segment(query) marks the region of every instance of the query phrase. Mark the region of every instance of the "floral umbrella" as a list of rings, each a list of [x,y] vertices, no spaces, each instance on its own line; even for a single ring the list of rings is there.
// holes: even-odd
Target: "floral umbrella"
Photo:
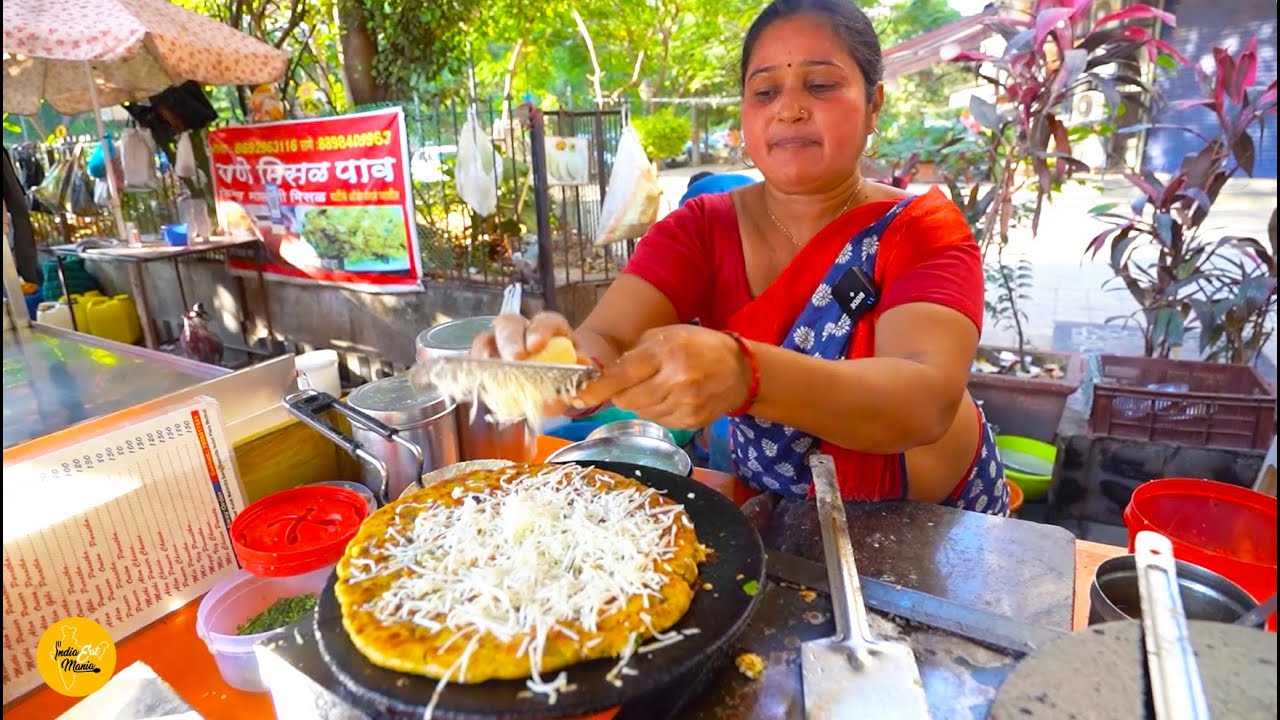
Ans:
[[[42,99],[63,114],[76,114],[133,100],[142,100],[169,87],[190,80],[209,85],[235,85],[274,82],[284,75],[288,54],[223,24],[174,5],[166,0],[5,0],[3,34],[4,69],[3,110],[20,115],[35,114]]]
[[[132,100],[143,100],[171,86],[190,81],[213,85],[257,84],[276,81],[286,73],[288,54],[219,22],[173,5],[167,0],[4,0],[3,47],[3,110],[24,116],[37,113],[42,99],[64,115],[93,111],[100,138],[104,133],[99,109]],[[106,174],[119,234],[127,237],[113,173]]]

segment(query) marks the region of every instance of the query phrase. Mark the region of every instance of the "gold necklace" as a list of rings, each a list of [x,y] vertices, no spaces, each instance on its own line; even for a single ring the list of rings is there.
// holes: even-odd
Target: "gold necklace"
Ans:
[[[777,218],[768,207],[766,202],[765,209],[767,214],[775,225],[789,240],[794,245],[798,247],[803,247],[803,244],[796,240],[794,236]],[[846,200],[844,204],[836,214],[835,217],[841,216],[851,205],[853,201],[860,193],[866,178],[862,177],[859,181],[854,190]]]

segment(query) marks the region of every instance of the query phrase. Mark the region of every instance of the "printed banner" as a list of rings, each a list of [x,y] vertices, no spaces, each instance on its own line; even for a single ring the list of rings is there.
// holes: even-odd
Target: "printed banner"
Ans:
[[[219,219],[223,228],[236,236],[260,236],[265,246],[264,273],[279,279],[318,282],[377,292],[411,291],[420,288],[421,268],[402,111],[397,108],[351,115],[226,128],[210,131],[208,138]],[[233,272],[257,272],[256,252],[250,247],[228,256],[228,264]]]

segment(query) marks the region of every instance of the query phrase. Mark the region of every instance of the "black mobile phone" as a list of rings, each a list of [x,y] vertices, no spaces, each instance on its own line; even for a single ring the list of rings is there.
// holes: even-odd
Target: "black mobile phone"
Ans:
[[[878,300],[878,290],[872,281],[860,267],[853,267],[844,273],[838,280],[833,290],[833,297],[853,323],[857,322],[864,314],[874,308]]]

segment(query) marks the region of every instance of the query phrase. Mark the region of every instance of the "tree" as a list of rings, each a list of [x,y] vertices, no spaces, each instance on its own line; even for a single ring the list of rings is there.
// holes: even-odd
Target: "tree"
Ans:
[[[446,74],[461,76],[467,67],[469,41],[482,14],[482,3],[478,0],[438,0],[434,2],[415,2],[411,0],[336,0],[339,18],[343,29],[342,40],[345,74],[353,103],[357,105],[407,98],[426,84]]]
[[[680,97],[737,94],[737,66],[743,36],[761,5],[757,0],[547,0],[535,3],[524,0],[449,0],[421,4],[410,0],[175,0],[183,6],[219,20],[290,53],[290,71],[278,89],[285,102],[295,108],[309,101],[326,110],[340,112],[354,105],[419,98],[454,99],[469,96],[471,71],[481,96],[533,93],[550,105],[580,105],[594,99],[595,71],[573,17],[575,9],[583,18],[597,53],[601,94],[614,101],[634,96],[643,81],[659,96]],[[868,8],[887,45],[955,18],[944,0],[905,0],[885,10],[876,2],[857,0]],[[221,104],[234,115],[244,116],[247,90],[227,89]]]
[[[329,110],[341,112],[348,106],[342,73],[333,0],[174,0],[178,5],[221,22],[289,53],[290,61],[286,74],[276,89],[286,104],[294,107],[313,93],[319,96],[319,103]],[[214,88],[212,100],[220,115],[244,118],[247,114],[248,88]]]
[[[484,91],[500,92],[512,74],[518,79],[513,85],[534,93],[555,98],[567,106],[594,97],[594,70],[584,41],[572,16],[575,9],[584,19],[599,61],[602,96],[616,100],[636,91],[643,80],[659,95],[674,96],[736,92],[736,61],[747,25],[759,7],[757,3],[740,0],[652,0],[620,3],[609,0],[554,0],[533,4],[518,0],[495,0],[487,4],[470,42],[475,52],[477,82]],[[510,60],[519,40],[518,63],[512,67]]]
[[[883,0],[858,0],[859,5],[873,22],[879,36],[882,47],[887,48],[918,36],[924,33],[960,19],[961,15],[944,0],[902,0],[898,2],[887,2]]]
[[[278,89],[286,103],[295,107],[314,96],[316,105],[339,113],[351,106],[407,98],[440,76],[461,71],[467,64],[466,44],[480,15],[480,0],[453,0],[425,3],[401,0],[176,0],[181,6],[214,18],[290,53],[290,67]],[[242,117],[246,114],[247,88],[236,89],[235,111]]]

